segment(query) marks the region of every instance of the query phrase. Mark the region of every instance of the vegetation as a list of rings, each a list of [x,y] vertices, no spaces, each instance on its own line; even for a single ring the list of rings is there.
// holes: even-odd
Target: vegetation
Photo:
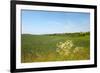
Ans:
[[[36,62],[40,62],[55,61],[61,61],[76,60],[86,60],[90,59],[90,32],[80,32],[78,33],[72,33],[52,34],[36,35],[26,34],[22,34],[21,41],[22,46],[21,47],[21,62],[23,63]]]

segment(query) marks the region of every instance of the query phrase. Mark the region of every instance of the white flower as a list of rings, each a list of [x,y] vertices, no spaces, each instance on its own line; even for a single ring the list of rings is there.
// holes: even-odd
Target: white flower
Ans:
[[[73,52],[73,53],[77,53],[81,51],[83,48],[84,47],[76,47]]]
[[[65,56],[69,55],[70,54],[70,50],[73,46],[73,42],[70,40],[68,40],[64,42],[59,42],[55,45],[57,45],[56,53],[57,51],[60,55]]]

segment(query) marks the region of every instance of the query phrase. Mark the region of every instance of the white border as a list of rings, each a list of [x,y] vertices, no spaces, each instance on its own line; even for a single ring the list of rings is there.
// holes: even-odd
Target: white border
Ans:
[[[33,6],[29,5],[16,5],[16,68],[19,69],[28,68],[32,68],[47,67],[62,66],[66,66],[79,65],[83,65],[94,64],[94,10],[92,9],[76,8],[64,7],[58,7],[44,6],[39,6],[31,5]],[[21,23],[20,25],[21,21],[21,9],[34,10],[39,10],[54,11],[60,11],[69,12],[67,11],[72,12],[89,12],[90,14],[90,29],[91,33],[90,38],[91,42],[90,43],[90,49],[91,47],[90,51],[91,49],[90,54],[90,60],[86,60],[76,61],[63,61],[57,62],[59,61],[55,62],[41,62],[37,63],[39,62],[31,63],[21,63]]]

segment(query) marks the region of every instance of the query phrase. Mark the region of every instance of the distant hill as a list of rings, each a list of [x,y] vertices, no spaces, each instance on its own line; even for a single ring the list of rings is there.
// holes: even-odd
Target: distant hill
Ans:
[[[73,33],[59,33],[47,34],[40,34],[38,35],[42,35],[49,36],[81,36],[90,35],[90,32],[77,32]],[[35,35],[33,36],[37,36],[38,34],[23,34],[21,35],[28,36],[30,35],[31,36]]]

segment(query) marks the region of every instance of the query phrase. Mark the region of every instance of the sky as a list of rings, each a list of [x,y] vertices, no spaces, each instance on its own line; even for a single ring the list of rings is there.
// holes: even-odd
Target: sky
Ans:
[[[68,33],[81,32],[85,32],[90,31],[90,13],[76,12],[68,12],[52,11],[44,11],[28,10],[21,10],[21,20],[22,30],[22,34],[46,34],[61,33]]]

